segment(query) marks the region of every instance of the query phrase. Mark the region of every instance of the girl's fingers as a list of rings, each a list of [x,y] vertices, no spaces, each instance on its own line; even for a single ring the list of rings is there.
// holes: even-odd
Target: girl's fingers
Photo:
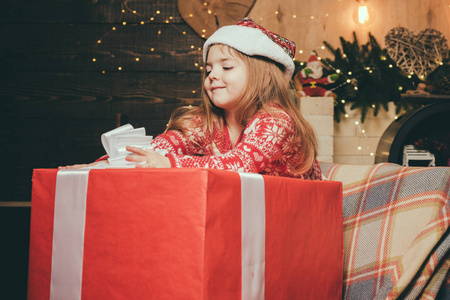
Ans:
[[[138,147],[131,146],[127,146],[126,149],[127,150],[134,153],[145,156],[148,155],[147,149],[143,149]]]
[[[141,163],[143,164],[139,163],[141,164],[136,164],[136,166],[134,167],[139,168],[152,168],[152,165],[149,163]]]
[[[136,155],[129,155],[124,158],[128,161],[135,162],[140,162],[147,161],[148,158],[146,156]]]
[[[100,161],[96,161],[92,163],[86,164],[79,164],[63,166],[59,166],[58,169],[76,169],[88,167],[91,167],[101,163],[107,162],[108,161],[101,160]]]
[[[76,164],[76,165],[60,166],[59,165],[58,169],[77,169],[89,166],[88,164]]]

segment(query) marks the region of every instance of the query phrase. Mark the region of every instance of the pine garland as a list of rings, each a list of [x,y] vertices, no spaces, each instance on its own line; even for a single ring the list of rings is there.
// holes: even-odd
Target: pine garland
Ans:
[[[322,60],[327,70],[323,73],[337,73],[340,75],[338,80],[331,85],[326,86],[337,95],[334,118],[338,123],[341,119],[341,115],[345,114],[345,104],[350,103],[350,109],[361,109],[361,122],[364,122],[368,112],[372,107],[374,116],[376,116],[381,108],[388,112],[388,103],[393,102],[396,107],[396,113],[413,107],[404,101],[401,101],[400,95],[408,90],[415,90],[417,85],[421,81],[415,74],[405,74],[388,55],[386,49],[382,49],[374,37],[369,32],[369,42],[360,46],[355,33],[353,33],[353,41],[347,41],[341,37],[340,40],[342,49],[332,47],[328,42],[324,41],[326,48],[334,55],[334,59],[326,58]]]

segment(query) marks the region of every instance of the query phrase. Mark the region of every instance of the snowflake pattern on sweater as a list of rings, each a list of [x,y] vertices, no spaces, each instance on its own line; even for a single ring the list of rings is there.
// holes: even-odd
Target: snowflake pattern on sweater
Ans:
[[[201,117],[195,117],[183,135],[180,131],[172,130],[158,136],[152,141],[152,145],[156,148],[167,150],[169,159],[172,167],[185,168],[208,168],[244,172],[259,173],[265,175],[270,175],[318,180],[322,179],[321,170],[316,159],[311,170],[304,174],[296,174],[289,166],[291,161],[297,161],[302,158],[300,154],[301,148],[299,142],[295,141],[294,130],[294,121],[286,112],[279,110],[270,114],[266,112],[259,112],[254,115],[242,132],[234,148],[232,148],[227,128],[214,126],[211,144],[211,134],[204,132],[201,126],[202,121]]]

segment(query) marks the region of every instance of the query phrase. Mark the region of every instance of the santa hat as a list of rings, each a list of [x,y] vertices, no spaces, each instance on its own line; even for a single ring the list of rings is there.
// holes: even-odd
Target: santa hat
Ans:
[[[212,35],[208,38],[203,47],[203,59],[205,63],[209,47],[215,44],[223,44],[232,47],[240,52],[250,56],[261,56],[266,57],[274,61],[279,63],[285,67],[284,74],[290,78],[293,74],[295,67],[293,60],[295,52],[295,43],[272,32],[255,23],[251,18],[244,18],[233,25],[225,26],[220,28]]]
[[[317,61],[318,63],[319,59],[315,54],[316,53],[312,52],[311,55],[308,60],[308,63],[316,62]]]

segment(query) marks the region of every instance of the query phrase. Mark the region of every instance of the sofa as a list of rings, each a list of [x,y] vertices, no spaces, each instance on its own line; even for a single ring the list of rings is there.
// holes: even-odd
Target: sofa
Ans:
[[[339,181],[343,184],[344,268],[343,299],[450,299],[450,238],[449,234],[450,216],[450,167],[405,167],[390,163],[381,163],[373,165],[353,165],[326,163],[321,163],[322,172],[328,180]]]

